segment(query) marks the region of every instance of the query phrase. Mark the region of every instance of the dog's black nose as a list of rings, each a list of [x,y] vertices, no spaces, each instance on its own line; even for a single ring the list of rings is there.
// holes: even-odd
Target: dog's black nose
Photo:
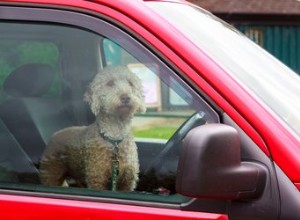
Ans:
[[[124,94],[123,96],[122,94],[120,98],[122,103],[125,104],[129,104],[131,99],[130,98],[128,95]]]

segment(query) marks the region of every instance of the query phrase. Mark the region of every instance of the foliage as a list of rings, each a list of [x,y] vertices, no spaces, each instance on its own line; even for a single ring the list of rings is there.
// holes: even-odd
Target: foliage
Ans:
[[[24,64],[31,63],[41,63],[50,65],[56,71],[56,76],[53,85],[50,89],[49,93],[55,95],[59,95],[59,87],[57,83],[58,67],[59,51],[56,45],[50,42],[21,41],[17,40],[10,40],[2,39],[0,42],[0,87],[2,91],[2,89],[4,80],[13,70]],[[1,98],[2,100],[6,98],[4,93],[1,91]]]

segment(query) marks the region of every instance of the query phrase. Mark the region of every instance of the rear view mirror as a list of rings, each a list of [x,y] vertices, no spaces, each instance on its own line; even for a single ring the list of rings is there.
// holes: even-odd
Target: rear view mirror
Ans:
[[[262,165],[254,162],[241,162],[240,153],[240,142],[238,132],[232,127],[222,124],[207,124],[195,128],[190,131],[185,138],[181,149],[178,167],[176,186],[177,192],[188,197],[214,199],[251,199],[258,198],[262,193],[265,185],[267,172],[266,168]]]

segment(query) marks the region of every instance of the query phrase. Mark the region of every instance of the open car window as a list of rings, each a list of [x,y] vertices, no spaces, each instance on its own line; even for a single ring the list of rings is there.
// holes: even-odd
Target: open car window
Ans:
[[[176,194],[175,183],[179,150],[186,133],[195,126],[219,122],[218,116],[201,97],[172,70],[149,51],[124,33],[104,24],[101,30],[94,29],[88,30],[68,25],[40,23],[1,22],[0,27],[1,34],[0,53],[0,83],[1,87],[0,118],[0,188],[5,189],[49,193],[56,195],[72,195],[93,196],[99,198],[118,198],[130,200],[154,201],[180,203],[183,199]]]

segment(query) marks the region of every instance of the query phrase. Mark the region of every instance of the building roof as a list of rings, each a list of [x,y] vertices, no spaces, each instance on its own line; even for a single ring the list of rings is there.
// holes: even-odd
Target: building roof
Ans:
[[[300,0],[187,0],[215,14],[266,14],[287,15],[300,15]]]

